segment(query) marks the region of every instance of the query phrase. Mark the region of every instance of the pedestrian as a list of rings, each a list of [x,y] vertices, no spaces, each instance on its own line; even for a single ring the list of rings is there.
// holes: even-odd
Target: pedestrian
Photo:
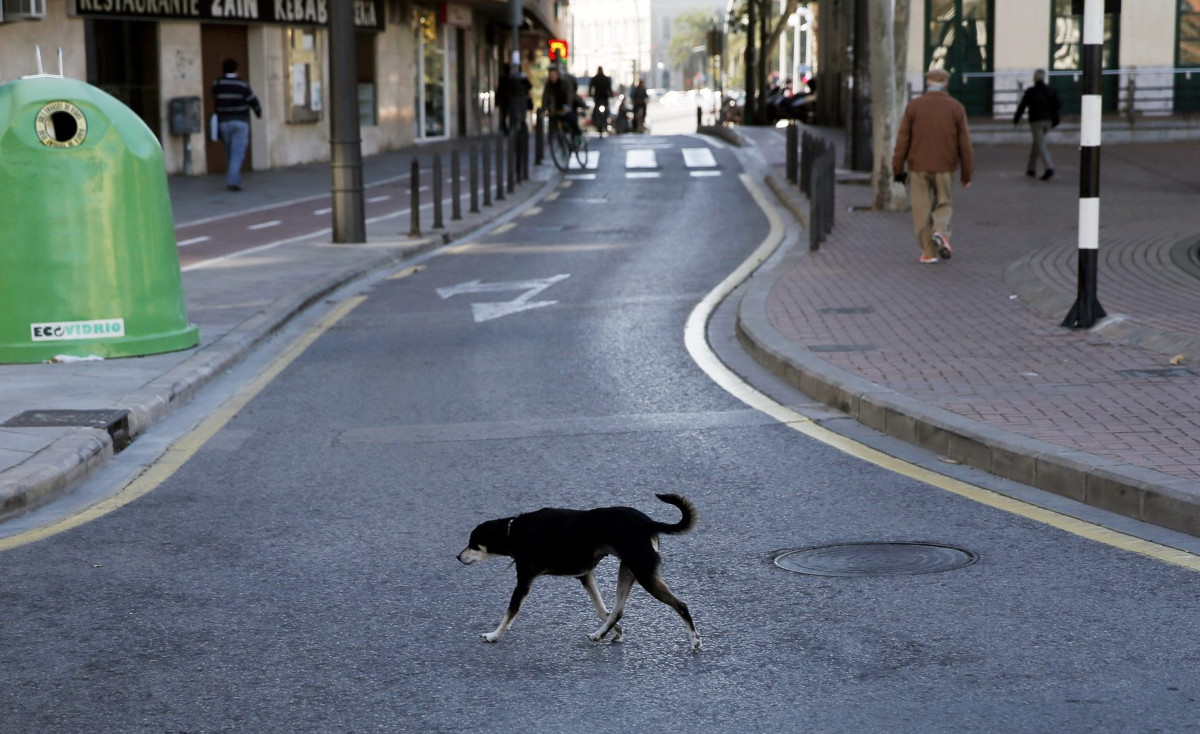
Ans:
[[[639,133],[645,132],[645,119],[648,101],[648,93],[644,81],[639,78],[631,93],[635,131]]]
[[[223,63],[223,77],[214,82],[212,89],[220,139],[225,146],[227,157],[227,188],[231,191],[241,191],[241,168],[249,145],[250,133],[249,115],[252,110],[257,118],[262,118],[261,105],[247,82],[237,77],[238,63],[235,59],[225,59]]]
[[[904,182],[906,162],[914,229],[921,250],[920,263],[929,264],[951,258],[950,231],[952,208],[953,173],[961,167],[961,181],[964,188],[970,187],[974,168],[973,153],[965,109],[962,104],[948,95],[946,89],[950,76],[945,70],[935,69],[925,73],[926,89],[924,94],[908,102],[899,129],[892,164],[896,182]]]
[[[507,135],[508,131],[509,99],[511,66],[507,63],[501,63],[500,72],[495,91],[496,108],[498,113],[499,129],[501,134]]]
[[[1014,127],[1018,125],[1026,109],[1028,109],[1032,141],[1027,164],[1026,176],[1036,177],[1036,163],[1040,158],[1044,170],[1041,180],[1049,180],[1054,174],[1054,165],[1046,144],[1046,137],[1049,131],[1060,123],[1059,111],[1061,106],[1056,90],[1045,83],[1046,71],[1038,68],[1033,74],[1034,85],[1025,90],[1013,119]]]

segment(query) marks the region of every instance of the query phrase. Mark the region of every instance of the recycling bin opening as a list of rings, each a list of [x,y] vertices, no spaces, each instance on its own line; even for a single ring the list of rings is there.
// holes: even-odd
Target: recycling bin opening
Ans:
[[[162,149],[156,137],[140,118],[121,102],[94,86],[64,77],[41,74],[0,85],[0,219],[7,223],[0,235],[0,362],[42,362],[61,356],[114,358],[146,355],[191,348],[200,342],[198,328],[188,322]]]

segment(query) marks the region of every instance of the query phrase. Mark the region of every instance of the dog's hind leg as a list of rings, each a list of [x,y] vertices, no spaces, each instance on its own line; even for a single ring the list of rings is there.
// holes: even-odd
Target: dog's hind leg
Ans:
[[[617,627],[617,622],[621,619],[626,601],[635,580],[634,572],[623,562],[619,570],[616,597],[613,610],[609,612],[602,626],[588,637],[593,641],[599,641],[612,630]]]
[[[606,621],[610,613],[604,602],[597,586],[594,571],[589,571],[579,578],[590,598],[600,619]],[[613,642],[620,642],[623,636],[623,629],[618,625],[614,624],[613,629],[614,634],[613,638]]]
[[[656,568],[651,571],[637,573],[637,581],[655,598],[673,608],[682,619],[688,630],[693,651],[701,651],[701,639],[696,630],[687,605],[675,596],[668,588]]]
[[[519,612],[523,602],[530,590],[532,578],[524,578],[519,573],[517,585],[512,594],[508,608],[498,628],[490,633],[481,634],[482,639],[492,643],[497,642],[500,638],[509,628]]]

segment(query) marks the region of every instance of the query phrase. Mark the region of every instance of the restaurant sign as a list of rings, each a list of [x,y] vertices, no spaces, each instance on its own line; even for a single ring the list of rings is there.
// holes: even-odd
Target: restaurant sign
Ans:
[[[327,26],[329,21],[329,3],[336,0],[72,0],[72,14],[79,17],[177,21],[191,20],[205,22]],[[355,26],[362,30],[384,31],[383,0],[354,0]]]

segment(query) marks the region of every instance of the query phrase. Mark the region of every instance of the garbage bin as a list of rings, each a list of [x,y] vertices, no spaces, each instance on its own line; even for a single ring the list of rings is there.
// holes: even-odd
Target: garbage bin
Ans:
[[[198,327],[188,323],[162,149],[152,132],[126,105],[96,87],[64,77],[39,75],[0,85],[0,362],[40,362],[59,356],[132,357],[195,347],[199,340]]]

